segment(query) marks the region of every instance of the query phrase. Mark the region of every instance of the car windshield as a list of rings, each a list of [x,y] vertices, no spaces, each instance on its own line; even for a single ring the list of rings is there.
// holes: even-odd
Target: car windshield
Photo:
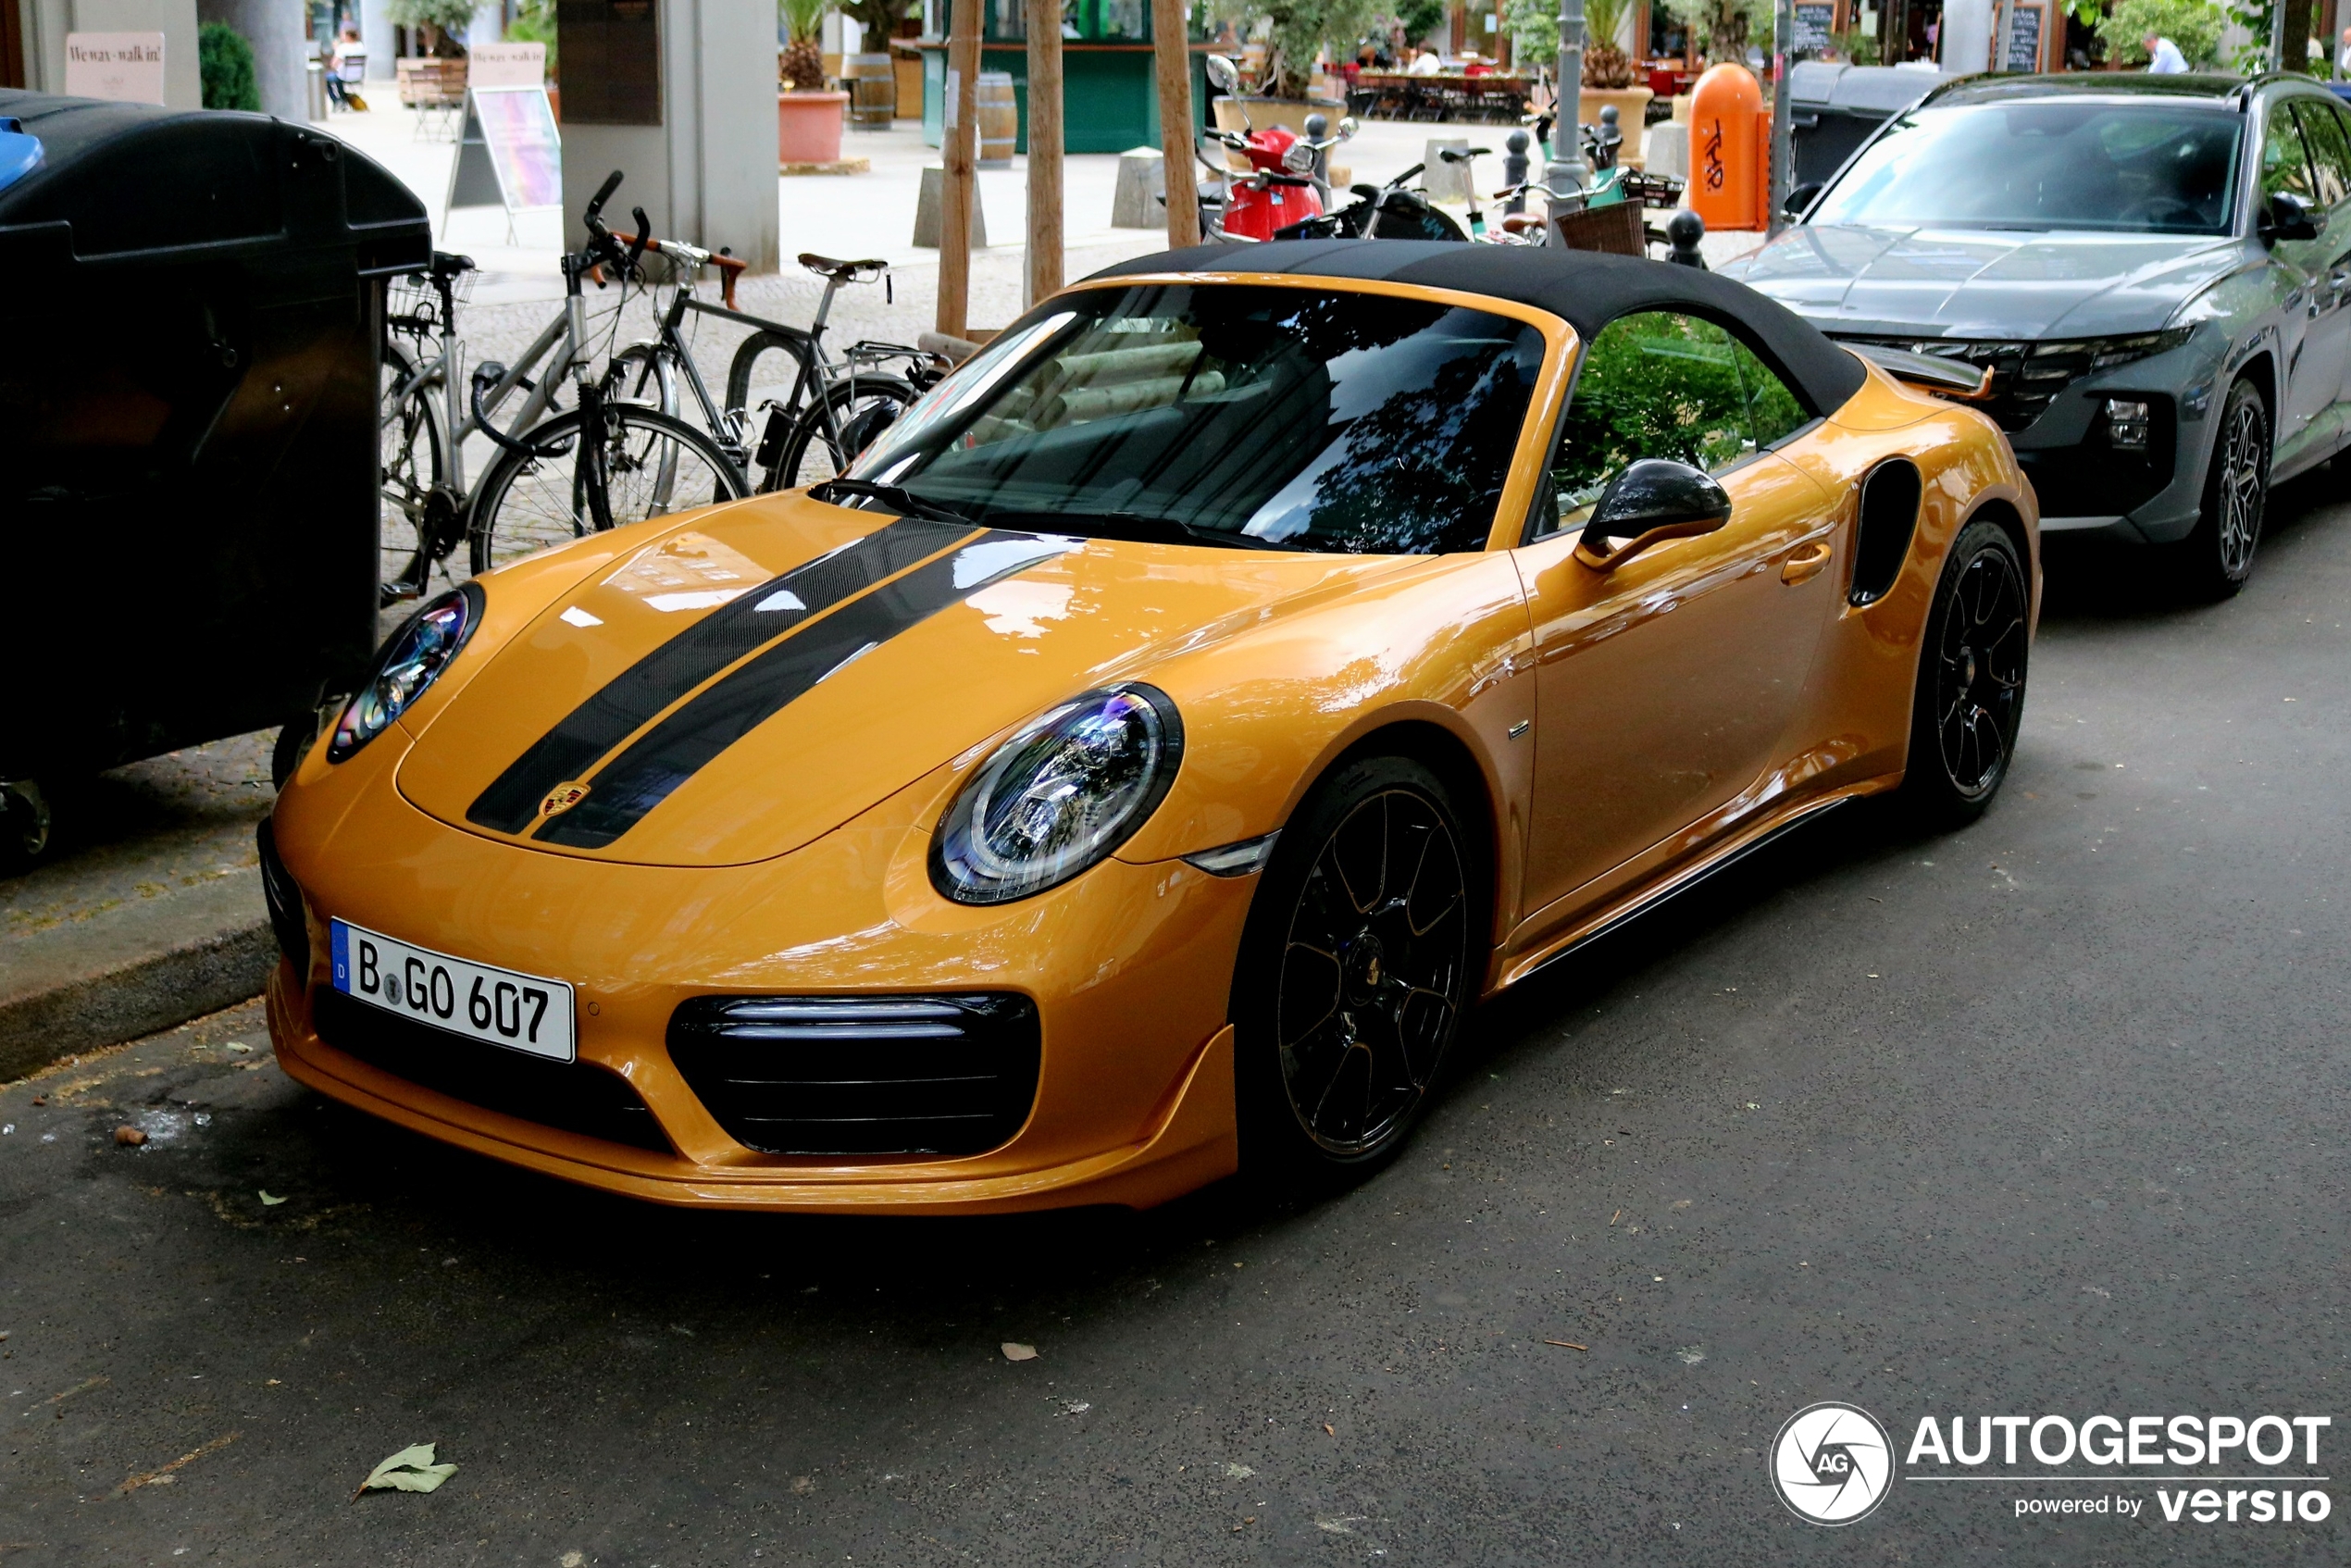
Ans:
[[[1845,171],[1806,218],[1808,223],[1909,227],[1917,225],[2219,235],[2229,231],[2241,116],[2164,106],[2042,103],[1930,107],[1904,116]]]
[[[1142,285],[1081,291],[971,361],[898,422],[853,467],[851,478],[903,490],[901,499],[995,525],[1345,554],[1431,554],[1485,547],[1546,350],[1538,329],[1497,314],[1420,299],[1342,290],[1238,284]]]

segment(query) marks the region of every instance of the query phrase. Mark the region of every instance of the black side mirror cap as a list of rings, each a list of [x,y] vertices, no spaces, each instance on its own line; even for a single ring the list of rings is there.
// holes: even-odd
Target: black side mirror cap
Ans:
[[[1733,506],[1727,492],[1711,476],[1690,465],[1665,459],[1640,459],[1626,467],[1610,482],[1598,499],[1576,547],[1577,557],[1595,571],[1609,571],[1659,542],[1717,531],[1729,521]]]
[[[2291,193],[2279,192],[2270,195],[2261,213],[2258,227],[2258,236],[2265,243],[2314,240],[2319,237],[2319,228],[2309,205],[2305,199]]]
[[[1789,191],[1784,199],[1782,208],[1784,214],[1790,217],[1801,217],[1817,199],[1824,189],[1824,182],[1810,181],[1796,186]]]

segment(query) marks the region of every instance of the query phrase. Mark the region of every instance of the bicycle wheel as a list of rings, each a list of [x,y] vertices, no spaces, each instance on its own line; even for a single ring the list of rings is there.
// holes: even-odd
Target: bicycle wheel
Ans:
[[[746,497],[750,488],[735,466],[705,433],[659,411],[622,402],[603,406],[601,439],[592,454],[580,452],[581,417],[578,410],[553,417],[523,433],[521,450],[501,450],[477,492],[470,531],[472,568],[477,575],[595,530],[594,506],[584,469],[588,463],[600,465],[611,525],[616,527],[686,509]]]
[[[428,510],[434,489],[443,483],[446,474],[441,429],[429,404],[441,386],[437,376],[412,386],[416,368],[404,352],[387,342],[383,350],[379,399],[379,592],[385,603],[419,594],[429,570]]]
[[[762,485],[765,491],[792,490],[824,481],[846,471],[857,454],[873,442],[919,395],[910,383],[891,376],[861,375],[834,384],[799,417],[779,461]]]
[[[602,379],[605,395],[609,401],[626,401],[658,408],[661,412],[676,417],[679,409],[675,365],[660,344],[641,342],[616,354]]]

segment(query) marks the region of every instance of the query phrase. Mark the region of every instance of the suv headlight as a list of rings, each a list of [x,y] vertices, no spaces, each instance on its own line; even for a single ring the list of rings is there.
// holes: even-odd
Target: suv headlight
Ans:
[[[1032,720],[1005,741],[962,789],[941,820],[930,855],[931,880],[941,896],[964,904],[994,904],[1027,897],[1068,880],[1110,854],[1147,820],[1168,791],[1179,765],[1183,745],[1182,723],[1172,700],[1153,687],[1132,682],[1082,693]]]
[[[431,683],[465,644],[480,617],[483,591],[470,581],[426,604],[385,642],[367,680],[345,706],[333,732],[328,753],[330,763],[344,761],[395,721]]]

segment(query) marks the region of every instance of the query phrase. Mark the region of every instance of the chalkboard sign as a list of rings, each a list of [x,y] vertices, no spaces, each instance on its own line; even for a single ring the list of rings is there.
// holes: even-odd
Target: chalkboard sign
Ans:
[[[560,139],[546,90],[541,86],[469,87],[457,156],[454,163],[445,211],[458,207],[501,205],[508,212],[510,238],[514,214],[563,206]]]
[[[1793,6],[1794,25],[1786,52],[1789,60],[1817,57],[1832,47],[1836,7],[1834,0],[1801,0]]]
[[[2033,73],[2040,71],[2045,9],[2040,4],[2028,4],[2023,0],[2011,0],[2008,46],[2001,68],[2009,72]]]

